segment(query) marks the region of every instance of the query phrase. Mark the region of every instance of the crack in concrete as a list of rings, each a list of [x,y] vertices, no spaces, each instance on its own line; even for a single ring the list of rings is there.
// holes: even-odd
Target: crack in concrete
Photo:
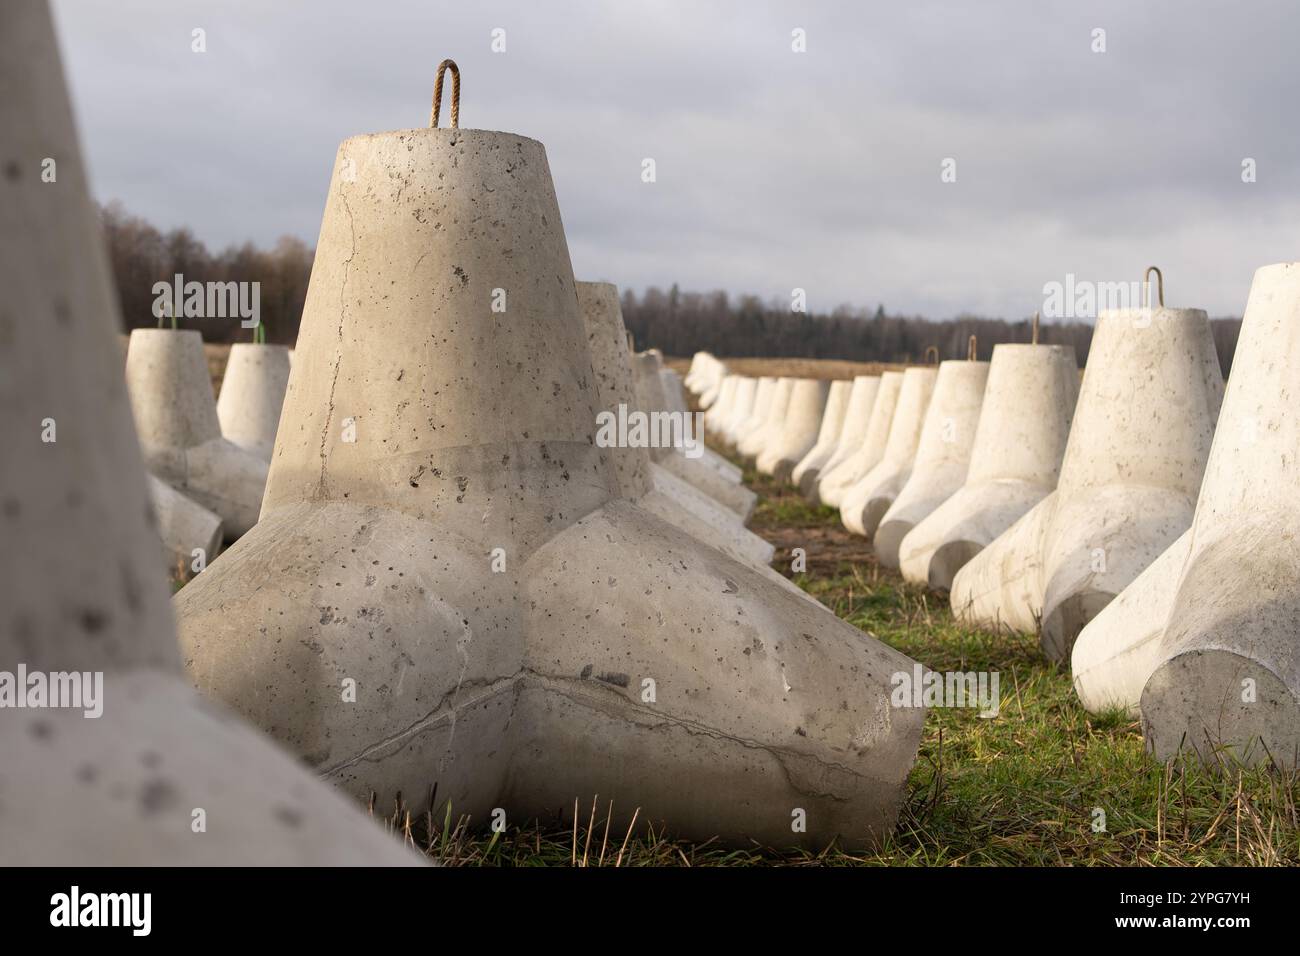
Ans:
[[[321,471],[318,486],[318,493],[323,496],[326,482],[327,454],[327,443],[333,420],[334,408],[334,398],[343,355],[342,344],[347,306],[346,299],[346,290],[350,277],[351,265],[356,253],[355,222],[346,195],[344,187],[340,184],[339,195],[349,220],[350,234],[350,252],[343,265],[343,277],[340,289],[338,339],[336,357],[330,389],[325,423],[323,427],[320,448]]]
[[[736,735],[644,706],[605,685],[568,676],[548,675],[524,667],[510,675],[490,680],[463,681],[463,672],[456,686],[443,695],[431,710],[402,729],[364,748],[353,756],[318,771],[322,775],[330,775],[367,761],[382,759],[382,752],[448,720],[454,730],[458,710],[472,707],[508,691],[515,691],[515,703],[506,719],[507,725],[512,721],[522,685],[532,679],[538,687],[600,712],[613,719],[632,720],[655,732],[667,729],[680,729],[689,734],[733,742],[749,749],[762,751],[775,759],[791,789],[806,796],[846,802],[853,796],[813,789],[806,782],[796,781],[791,761],[810,761],[825,772],[838,772],[862,781],[873,781],[877,779],[845,765],[810,754]],[[483,688],[481,692],[455,703],[450,703],[467,687]],[[451,744],[449,739],[445,753],[450,756]]]

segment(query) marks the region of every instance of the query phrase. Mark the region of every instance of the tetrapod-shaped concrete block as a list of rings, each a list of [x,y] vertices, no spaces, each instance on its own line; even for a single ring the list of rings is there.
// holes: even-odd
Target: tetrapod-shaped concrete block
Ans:
[[[871,536],[910,475],[937,375],[935,367],[910,368],[904,372],[882,459],[863,477],[844,492],[839,504],[842,522],[847,529],[857,534]]]
[[[126,381],[145,462],[150,471],[222,518],[228,538],[245,534],[258,520],[267,473],[267,461],[222,437],[200,334],[193,330],[135,329],[130,335],[126,367]]]
[[[917,525],[960,489],[968,475],[970,459],[980,419],[989,363],[971,360],[941,362],[909,477],[874,532],[874,548],[880,564],[896,570],[899,565],[899,551],[903,538]]]
[[[806,496],[814,490],[821,470],[836,452],[854,382],[838,380],[831,383],[825,410],[815,444],[795,467],[791,475],[791,480]]]
[[[1038,619],[1041,647],[1052,660],[1066,660],[1081,629],[1189,527],[1222,396],[1222,379],[1205,312],[1161,307],[1104,311],[1097,323],[1056,491],[1007,532],[960,570],[955,578],[951,597],[954,610],[972,622],[1020,627]],[[1041,534],[1041,553],[1031,560],[1021,552],[1030,542],[1029,529]],[[1006,602],[1025,600],[1015,608]]]
[[[906,580],[948,591],[958,570],[1055,489],[1078,392],[1078,372],[1072,346],[1004,344],[994,348],[967,479],[963,487],[911,530],[900,544],[900,568]]]
[[[844,493],[878,464],[884,453],[902,379],[902,372],[887,372],[880,376],[860,377],[856,379],[841,439],[834,456],[824,469],[818,483],[814,503],[838,507]]]
[[[166,582],[117,346],[120,323],[97,213],[90,199],[49,12],[43,2],[0,5],[0,169],[0,277],[9,311],[0,320],[0,521],[0,670],[8,679],[7,704],[0,719],[0,866],[385,865],[419,862],[258,732],[196,693],[182,680]],[[42,182],[42,163],[54,160],[58,179]]]
[[[219,553],[223,537],[222,521],[220,517],[152,475],[148,475],[148,483],[153,515],[161,542],[164,564],[171,578],[177,581],[184,581],[200,571]]]
[[[231,348],[217,403],[217,413],[223,438],[269,462],[274,449],[275,437],[290,371],[289,349],[285,346],[249,343],[234,343]]]
[[[829,380],[802,378],[794,381],[785,415],[779,429],[772,432],[772,438],[758,458],[756,464],[759,471],[771,475],[779,482],[788,481],[795,467],[816,442],[830,389]]]
[[[766,421],[776,389],[777,381],[775,377],[765,376],[758,379],[752,411],[736,430],[736,440],[734,444],[737,451],[743,454],[747,441]]]
[[[550,173],[541,143],[508,133],[433,128],[353,137],[339,147],[261,522],[176,597],[189,673],[207,692],[230,703],[352,792],[425,792],[431,784],[477,822],[499,807],[512,822],[545,816],[591,792],[613,800],[613,828],[626,826],[634,810],[681,836],[774,844],[870,843],[891,827],[919,741],[924,711],[890,705],[891,674],[913,667],[909,659],[622,498],[610,455],[595,442],[596,387]],[[509,314],[493,311],[493,289],[509,289]]]
[[[1295,496],[1300,470],[1300,430],[1291,393],[1300,364],[1300,262],[1261,267],[1254,276],[1233,361],[1231,376],[1196,508],[1189,551],[1160,644],[1158,659],[1139,699],[1147,748],[1164,760],[1182,748],[1196,752],[1208,763],[1267,764],[1293,769],[1300,763],[1300,554]]]

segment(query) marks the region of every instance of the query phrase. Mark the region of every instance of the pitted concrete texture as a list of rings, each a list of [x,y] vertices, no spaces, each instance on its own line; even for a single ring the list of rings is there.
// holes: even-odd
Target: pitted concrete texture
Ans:
[[[1087,622],[1189,527],[1222,401],[1222,375],[1206,315],[1202,310],[1157,308],[1103,312],[1098,321],[1061,470],[1058,507],[1044,539],[1044,586],[1041,637],[1042,650],[1053,660],[1068,661],[1074,641]]]
[[[758,457],[757,467],[760,472],[771,475],[779,482],[788,482],[794,468],[816,442],[829,393],[830,382],[819,379],[795,379],[784,418],[779,429],[773,432],[772,440]]]
[[[597,387],[546,157],[540,143],[510,134],[457,129],[424,129],[351,138],[341,145],[327,204],[261,522],[176,597],[189,673],[205,692],[224,699],[353,793],[424,793],[434,783],[459,811],[481,822],[498,806],[520,823],[595,791],[614,802],[613,828],[626,827],[634,810],[683,837],[821,846],[835,836],[852,845],[878,840],[895,818],[921,734],[923,711],[890,708],[891,673],[912,668],[909,659],[627,501],[609,452],[594,441]],[[509,315],[491,312],[493,288],[510,289]],[[792,812],[807,810],[807,833],[791,833]],[[342,420],[355,418],[354,442],[340,439]],[[339,698],[348,678],[356,680],[356,703]]]
[[[222,437],[200,335],[195,330],[135,329],[130,335],[126,367],[127,387],[148,470],[222,518],[228,536],[242,535],[257,522],[267,475],[267,461]]]
[[[926,414],[937,377],[937,369],[933,367],[907,369],[904,373],[883,454],[879,463],[843,493],[839,506],[843,525],[853,533],[870,537],[910,476]]]
[[[874,534],[874,546],[877,558],[886,567],[898,569],[901,542],[911,530],[960,489],[966,480],[982,409],[989,363],[976,361],[947,361],[940,365],[913,466],[906,483],[882,518]]]
[[[201,571],[220,551],[223,532],[221,518],[154,476],[149,474],[148,483],[153,513],[161,542],[164,564],[172,579],[184,581]]]
[[[1029,631],[1036,620],[1043,650],[1052,660],[1067,661],[1078,632],[1188,528],[1222,398],[1222,379],[1205,312],[1198,310],[1162,308],[1104,311],[1098,320],[1056,490],[957,573],[951,596],[953,609],[970,621],[987,625],[999,623]],[[1023,549],[1034,546],[1029,529],[1040,535],[1038,556],[1028,556]]]
[[[1247,303],[1221,417],[1197,503],[1190,548],[1159,647],[1158,660],[1142,691],[1140,705],[1147,748],[1163,760],[1181,749],[1195,751],[1208,763],[1275,764],[1293,770],[1300,762],[1300,641],[1297,636],[1300,584],[1300,549],[1294,501],[1300,469],[1296,456],[1300,435],[1291,392],[1300,362],[1300,262],[1266,266],[1256,271]]]
[[[845,492],[869,473],[883,458],[903,378],[902,372],[886,372],[877,380],[869,382],[865,387],[864,402],[869,398],[865,424],[859,430],[852,420],[846,422],[845,434],[835,461],[825,470],[819,483],[817,503],[839,507]]]
[[[0,167],[11,173],[0,177],[0,277],[6,301],[0,328],[0,513],[0,670],[75,674],[92,698],[83,707],[6,709],[0,721],[0,866],[271,865],[387,865],[419,862],[340,797],[223,708],[201,699],[182,681],[159,546],[116,342],[121,327],[96,211],[90,200],[49,12],[44,3],[0,4]],[[44,157],[57,161],[57,186],[40,181]],[[42,441],[42,419],[53,422],[54,441]],[[195,831],[195,808],[204,810],[205,832]]]
[[[1055,488],[1078,393],[1078,371],[1072,346],[1006,344],[995,346],[966,484],[909,532],[900,545],[900,568],[906,580],[948,592],[958,570]]]
[[[789,478],[806,496],[814,491],[821,470],[835,453],[843,427],[848,404],[853,385],[851,381],[839,380],[831,383],[826,405],[816,442],[795,467]]]
[[[235,343],[231,348],[217,403],[217,413],[223,437],[244,449],[269,462],[274,449],[275,437],[290,371],[290,360],[288,347],[274,345]]]

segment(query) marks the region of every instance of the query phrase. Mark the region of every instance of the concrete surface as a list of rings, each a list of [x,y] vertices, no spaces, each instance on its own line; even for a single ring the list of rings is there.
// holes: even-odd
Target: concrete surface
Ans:
[[[920,440],[920,436],[937,376],[937,369],[933,367],[907,369],[903,374],[896,406],[881,461],[844,492],[839,504],[843,525],[852,532],[870,537],[908,479]]]
[[[957,571],[1055,488],[1078,393],[1079,376],[1072,346],[1005,344],[994,347],[966,483],[907,534],[900,546],[900,568],[906,580],[948,592]]]
[[[231,704],[352,793],[424,793],[436,779],[439,795],[480,821],[498,806],[519,824],[595,794],[613,801],[612,831],[625,829],[634,809],[682,838],[821,847],[835,837],[850,847],[876,842],[893,826],[921,736],[924,710],[890,706],[891,672],[910,671],[914,662],[618,496],[618,479],[608,451],[595,445],[596,384],[545,152],[540,143],[510,134],[462,129],[422,129],[354,137],[339,148],[261,522],[176,597],[187,670],[204,691]],[[492,288],[511,289],[509,315],[492,313]],[[356,679],[356,703],[340,701],[341,681]],[[356,419],[355,441],[339,439],[343,419]]]
[[[907,534],[961,488],[966,481],[982,408],[990,363],[977,361],[947,361],[941,363],[908,480],[882,518],[874,533],[873,542],[877,558],[883,566],[898,570],[900,544]]]

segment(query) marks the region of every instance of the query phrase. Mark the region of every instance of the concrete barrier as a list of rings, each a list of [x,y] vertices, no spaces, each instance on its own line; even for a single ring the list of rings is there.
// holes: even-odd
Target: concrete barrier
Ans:
[[[768,542],[744,528],[738,516],[688,483],[652,462],[648,448],[629,446],[611,448],[610,453],[621,496],[636,501],[645,509],[735,559],[770,571],[775,548]],[[609,283],[577,282],[576,291],[595,377],[599,411],[616,417],[619,407],[636,408],[631,362],[626,347],[626,330],[622,318],[617,287]]]
[[[1202,310],[1157,307],[1103,313],[1098,321],[1061,470],[1057,509],[1045,538],[1041,645],[1052,660],[1068,661],[1075,638],[1090,619],[1181,535],[1190,524],[1222,399],[1222,377],[1207,318]]]
[[[1087,623],[1188,528],[1222,395],[1221,375],[1205,312],[1161,307],[1105,311],[1098,320],[1056,490],[1004,535],[962,568],[953,581],[952,606],[970,621],[986,624],[1015,622],[1016,627],[1038,619],[1042,649],[1052,660],[1067,661],[1076,637]],[[1039,530],[1041,554],[1031,560],[1020,552],[1031,543],[1020,524]],[[1036,571],[1008,580],[998,578],[1032,566]],[[1026,603],[1014,608],[1006,602],[1022,600]]]
[[[831,382],[825,410],[815,444],[795,467],[791,475],[791,480],[806,496],[813,492],[822,469],[836,451],[844,423],[853,383],[844,379]]]
[[[165,567],[173,580],[184,581],[200,571],[219,553],[223,537],[223,529],[220,517],[152,475],[148,475],[148,482],[153,514],[161,544]]]
[[[269,463],[274,448],[275,438],[290,371],[289,350],[284,346],[261,344],[235,343],[231,348],[217,403],[217,413],[223,437]]]
[[[126,382],[145,460],[149,471],[221,517],[228,537],[237,537],[257,523],[267,474],[267,462],[222,437],[200,335],[197,331],[162,329],[136,329],[131,332],[126,363]]]
[[[1078,393],[1078,369],[1072,346],[1001,344],[994,348],[966,484],[909,532],[900,545],[900,568],[906,580],[948,591],[958,570],[1055,488]]]
[[[937,376],[937,369],[933,367],[908,369],[904,372],[883,455],[879,463],[844,493],[839,505],[843,525],[855,534],[872,536],[879,522],[907,481],[917,450],[924,421]]]
[[[776,377],[764,376],[759,378],[752,412],[737,429],[735,446],[738,452],[744,454],[752,437],[766,422],[777,387]]]
[[[796,380],[788,377],[779,377],[777,381],[763,424],[749,436],[746,442],[739,450],[757,464],[757,460],[777,439],[783,427]]]
[[[6,414],[0,417],[0,537],[0,668],[14,678],[28,706],[4,711],[0,730],[0,865],[82,867],[221,865],[395,865],[419,861],[262,736],[184,684],[146,482],[123,380],[118,341],[121,325],[98,216],[89,194],[49,12],[44,3],[0,4],[0,166],[9,171],[0,183],[0,278],[10,316],[0,337],[0,389]],[[42,181],[40,157],[57,159],[57,185]],[[28,692],[39,673],[51,694],[40,707]]]
[[[439,795],[476,820],[500,806],[513,822],[547,818],[583,794],[613,800],[612,831],[626,828],[633,812],[684,838],[785,845],[871,844],[893,826],[921,736],[924,709],[891,706],[891,673],[912,671],[913,661],[620,497],[610,454],[595,443],[596,387],[546,155],[538,142],[498,131],[427,129],[365,135],[342,143],[326,206],[262,521],[176,597],[189,673],[203,689],[272,731],[324,775],[356,793],[424,792],[435,776]],[[511,289],[509,317],[492,312],[492,288]],[[355,679],[356,703],[340,703],[341,681]],[[357,418],[352,442],[340,438],[345,418]],[[791,832],[795,807],[807,831]]]
[[[737,514],[742,522],[748,521],[756,504],[757,497],[753,492],[732,480],[706,461],[710,450],[702,448],[699,457],[687,458],[684,449],[672,447],[651,448],[651,456],[655,463],[693,486]],[[633,369],[636,397],[639,409],[647,413],[668,411],[659,376],[660,358],[657,352],[651,350],[633,356]]]
[[[898,570],[900,545],[905,536],[961,488],[966,480],[982,409],[989,362],[971,361],[945,361],[940,365],[911,471],[905,484],[881,519],[873,535],[876,557],[883,566]]]
[[[757,392],[758,380],[750,377],[741,377],[737,384],[732,407],[721,429],[721,437],[727,445],[735,447],[740,426],[752,415]]]
[[[1075,690],[1084,708],[1095,714],[1115,707],[1134,717],[1140,715],[1140,699],[1148,678],[1161,660],[1161,645],[1172,604],[1191,549],[1192,533],[1190,528],[1125,588],[1083,628],[1072,649],[1071,668]]]
[[[756,465],[760,472],[771,475],[779,482],[787,482],[794,468],[816,442],[829,392],[830,383],[826,379],[795,379],[783,420],[779,429],[772,432],[772,438],[757,460]]]
[[[1265,266],[1255,272],[1233,361],[1231,377],[1198,500],[1188,554],[1159,647],[1159,658],[1142,692],[1140,703],[1146,747],[1162,760],[1185,748],[1212,764],[1274,764],[1294,770],[1300,756],[1300,641],[1296,640],[1300,608],[1300,527],[1294,503],[1300,470],[1300,432],[1291,391],[1300,362],[1300,262]]]
[[[883,458],[903,378],[902,372],[885,372],[873,386],[867,386],[872,398],[869,414],[864,430],[855,438],[850,438],[851,451],[836,464],[826,470],[818,484],[818,503],[839,507],[845,493],[873,469]]]

